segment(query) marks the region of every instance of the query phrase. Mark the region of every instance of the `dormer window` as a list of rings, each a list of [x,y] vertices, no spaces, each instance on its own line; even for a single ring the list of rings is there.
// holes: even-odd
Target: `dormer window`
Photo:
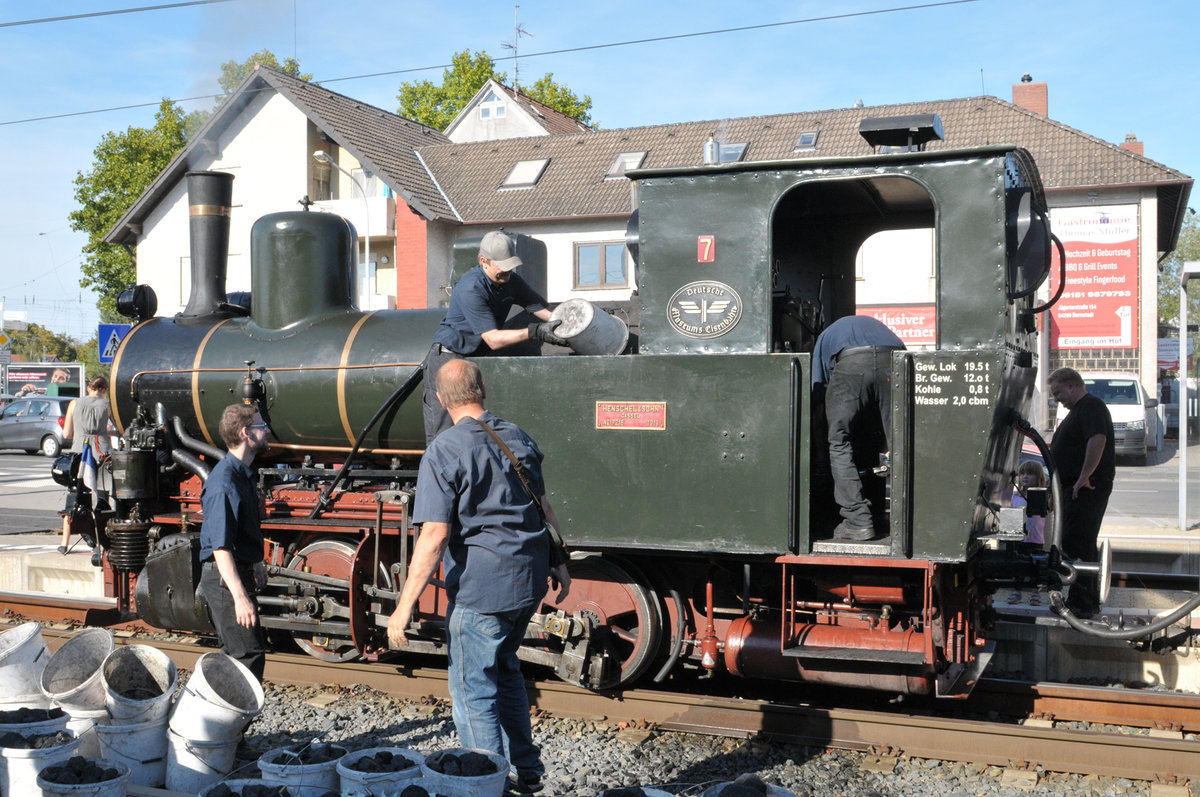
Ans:
[[[739,162],[743,159],[749,142],[743,142],[741,143],[721,143],[719,146],[719,162],[725,163],[734,162]]]
[[[813,131],[805,131],[800,134],[794,147],[794,151],[814,150],[816,147],[819,131],[811,130]]]
[[[526,160],[518,161],[503,182],[501,189],[532,188],[538,181],[549,163],[549,157],[544,159]]]
[[[488,95],[481,101],[479,108],[479,114],[481,119],[498,119],[506,116],[506,104],[503,98],[494,91],[490,91]]]
[[[639,151],[635,152],[623,152],[618,154],[604,178],[607,179],[618,179],[623,177],[626,171],[638,168],[641,166],[647,154],[647,151]]]

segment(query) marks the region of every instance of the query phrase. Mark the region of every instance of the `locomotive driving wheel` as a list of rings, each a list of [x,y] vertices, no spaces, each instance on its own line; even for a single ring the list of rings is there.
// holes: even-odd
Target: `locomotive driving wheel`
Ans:
[[[349,596],[348,591],[322,586],[315,589],[315,597],[321,602],[320,619],[346,626],[345,634],[314,633],[303,631],[293,631],[292,636],[297,645],[305,652],[314,657],[328,662],[343,662],[356,659],[360,655],[351,637],[349,629]],[[351,579],[352,563],[356,548],[352,542],[340,539],[321,539],[308,544],[297,552],[288,564],[288,568],[340,579]],[[388,576],[384,573],[385,583]]]
[[[651,666],[658,652],[663,633],[659,598],[640,571],[629,562],[613,557],[592,556],[573,560],[568,564],[572,582],[568,596],[561,604],[554,601],[557,592],[550,590],[541,610],[562,610],[568,613],[583,613],[594,621],[596,642],[616,666],[610,667],[610,676],[597,688],[606,689],[624,687],[637,681]]]

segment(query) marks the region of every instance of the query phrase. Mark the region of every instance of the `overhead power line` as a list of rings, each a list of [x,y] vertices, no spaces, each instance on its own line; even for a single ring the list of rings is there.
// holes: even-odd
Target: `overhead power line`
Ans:
[[[778,22],[653,37],[522,54],[521,58],[527,58],[574,53],[628,46],[702,37],[812,23],[919,10],[980,2],[980,0],[940,0],[942,1],[857,12],[851,12]],[[150,102],[4,121],[0,122],[0,126],[5,126],[97,114],[121,110],[159,106],[163,100]],[[449,68],[454,64],[433,65],[323,79],[311,82],[320,85],[331,83],[399,75]],[[209,98],[216,95],[201,95],[185,98],[167,100],[171,102],[186,102]],[[515,59],[516,55],[497,57],[494,61],[506,61]],[[230,0],[195,0],[199,2],[227,2]]]
[[[187,2],[182,2],[160,5],[76,14],[71,15],[7,22],[0,22],[0,28],[74,20],[88,18],[149,11],[169,9],[192,6],[228,2],[233,0],[191,0]]]

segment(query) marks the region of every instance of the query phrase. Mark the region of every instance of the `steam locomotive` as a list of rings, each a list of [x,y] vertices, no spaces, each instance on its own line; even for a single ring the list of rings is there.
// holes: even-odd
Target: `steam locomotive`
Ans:
[[[546,454],[546,484],[571,550],[572,590],[561,605],[550,594],[531,622],[521,658],[550,668],[564,680],[596,689],[723,672],[746,678],[831,684],[942,697],[966,696],[990,657],[991,595],[1001,583],[1058,587],[1101,563],[1064,562],[1055,544],[1036,550],[1015,543],[1008,501],[1019,457],[1036,375],[1037,290],[1052,269],[1052,242],[1041,181],[1030,154],[1012,145],[925,152],[910,119],[900,119],[892,152],[852,158],[818,158],[638,170],[627,244],[639,274],[636,346],[618,355],[480,357],[491,411],[526,428]],[[269,214],[253,225],[250,295],[226,294],[224,282],[232,177],[210,172],[189,175],[193,281],[188,307],[175,317],[157,317],[153,291],[142,285],[121,295],[121,309],[137,320],[113,360],[110,401],[123,444],[112,454],[113,508],[98,522],[108,586],[124,612],[159,628],[212,631],[206,604],[197,593],[201,487],[221,451],[217,426],[223,407],[238,400],[256,405],[272,430],[270,450],[257,459],[270,583],[259,597],[263,626],[323,660],[376,659],[443,652],[440,629],[447,601],[439,582],[425,589],[405,652],[389,649],[384,627],[405,579],[417,529],[409,521],[424,438],[418,397],[423,358],[442,311],[360,311],[350,302],[357,234],[340,216],[301,212]],[[855,311],[855,258],[865,239],[883,230],[930,229],[935,242],[936,346],[893,353],[891,457],[862,463],[887,531],[876,541],[845,543],[831,539],[836,516],[812,392],[810,342],[826,324]]]

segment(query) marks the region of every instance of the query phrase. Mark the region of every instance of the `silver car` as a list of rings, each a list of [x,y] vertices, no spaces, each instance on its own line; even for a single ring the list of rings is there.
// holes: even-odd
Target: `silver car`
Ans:
[[[4,406],[0,416],[0,449],[21,449],[29,453],[41,452],[49,457],[56,457],[64,447],[63,426],[67,409],[72,399],[42,396],[32,396],[16,399]]]

